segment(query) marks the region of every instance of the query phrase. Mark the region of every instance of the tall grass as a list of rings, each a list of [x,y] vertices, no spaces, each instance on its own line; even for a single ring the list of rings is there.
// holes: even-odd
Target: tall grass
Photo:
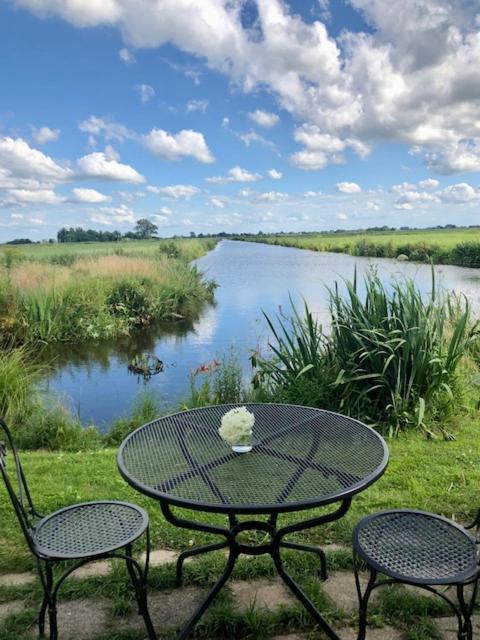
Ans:
[[[10,346],[0,350],[0,416],[9,422],[16,422],[23,419],[31,409],[32,403],[32,390],[40,378],[43,372],[41,367],[35,363],[32,350],[26,347],[14,348]]]
[[[330,292],[330,331],[326,333],[314,318],[306,305],[303,318],[294,307],[291,318],[279,316],[274,320],[267,318],[273,337],[270,357],[255,356],[253,362],[255,368],[254,383],[271,397],[340,411],[367,421],[374,425],[388,428],[391,435],[405,428],[416,427],[432,435],[427,423],[427,417],[438,418],[438,426],[443,432],[442,420],[458,399],[457,371],[461,359],[478,337],[478,323],[472,322],[467,302],[450,304],[449,300],[435,292],[435,282],[432,274],[432,295],[424,299],[411,280],[384,285],[373,272],[365,277],[365,297],[359,295],[356,278],[346,283],[347,296],[341,295],[337,284]]]
[[[181,317],[192,317],[197,313],[200,305],[213,298],[214,284],[204,278],[195,266],[190,264],[183,258],[170,258],[158,251],[158,245],[156,253],[149,256],[105,255],[79,257],[68,265],[42,261],[20,261],[0,270],[0,341],[14,340],[20,343],[32,340],[48,342],[113,338],[160,320],[175,320]],[[200,251],[198,246],[192,252]]]

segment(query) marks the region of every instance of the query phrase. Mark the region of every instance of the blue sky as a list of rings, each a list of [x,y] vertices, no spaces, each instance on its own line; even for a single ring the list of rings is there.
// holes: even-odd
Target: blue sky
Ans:
[[[155,0],[12,0],[0,4],[0,241],[24,236],[34,239],[52,238],[62,225],[129,231],[140,216],[153,219],[163,235],[218,232],[315,230],[390,225],[480,224],[480,120],[480,11],[471,0],[407,0],[397,7],[387,0],[321,0],[286,2],[279,0]]]

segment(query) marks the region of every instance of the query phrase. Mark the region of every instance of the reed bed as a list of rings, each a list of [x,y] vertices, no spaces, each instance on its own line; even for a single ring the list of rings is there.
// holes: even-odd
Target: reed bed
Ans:
[[[265,398],[282,398],[287,402],[297,402],[343,412],[366,421],[371,425],[387,429],[391,435],[407,428],[417,428],[432,437],[435,429],[448,436],[446,425],[449,414],[461,407],[468,382],[459,373],[462,363],[472,379],[479,375],[470,355],[478,344],[480,325],[472,319],[468,302],[437,295],[432,274],[432,296],[423,297],[412,280],[383,284],[373,272],[365,277],[365,297],[358,294],[356,278],[346,283],[347,295],[341,295],[337,286],[330,290],[330,329],[327,334],[306,306],[303,315],[294,308],[291,317],[266,318],[273,336],[267,356],[253,355],[254,385]]]
[[[75,252],[70,248],[64,253],[41,251],[33,258],[34,252],[7,253],[0,270],[0,341],[22,343],[39,340],[45,342],[95,340],[113,338],[162,320],[174,320],[195,315],[202,303],[213,299],[214,284],[204,278],[195,266],[188,264],[192,255],[198,256],[208,245],[186,241],[174,244],[178,253],[172,258],[161,249],[165,243],[158,242],[146,245],[156,250],[145,252],[145,246],[127,253],[120,247],[106,248],[106,253],[92,253],[83,247]]]

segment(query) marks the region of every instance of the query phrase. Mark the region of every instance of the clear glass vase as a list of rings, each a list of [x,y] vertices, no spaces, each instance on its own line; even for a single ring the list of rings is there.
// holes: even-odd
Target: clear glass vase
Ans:
[[[253,447],[252,435],[247,435],[242,437],[239,441],[231,446],[232,450],[236,453],[246,453],[251,451]]]

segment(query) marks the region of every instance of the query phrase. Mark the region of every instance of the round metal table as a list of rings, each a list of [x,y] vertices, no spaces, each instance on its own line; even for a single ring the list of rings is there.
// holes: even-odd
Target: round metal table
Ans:
[[[276,404],[246,404],[247,408],[255,415],[253,451],[242,454],[234,453],[218,434],[222,416],[237,405],[223,405],[190,410],[160,418],[139,428],[124,440],[118,454],[118,464],[121,475],[135,489],[159,501],[164,515],[174,526],[221,535],[222,541],[183,551],[177,562],[177,582],[181,584],[183,562],[187,557],[227,547],[229,552],[224,572],[180,634],[180,640],[186,638],[229,577],[240,554],[255,555],[270,554],[282,579],[313,616],[321,629],[334,640],[339,638],[312,602],[284,568],[281,553],[283,547],[316,554],[320,561],[322,579],[327,577],[325,554],[320,548],[284,540],[287,535],[339,519],[348,511],[353,496],[373,483],[384,473],[388,460],[388,449],[382,437],[372,429],[358,421],[338,414],[303,406]],[[173,513],[171,506],[224,514],[228,519],[228,526],[222,527],[185,519]],[[282,527],[276,527],[279,513],[301,511],[340,502],[334,510]],[[270,541],[255,545],[246,544],[237,538],[243,531],[259,531],[268,535]],[[265,515],[267,518],[238,519],[242,515]]]

